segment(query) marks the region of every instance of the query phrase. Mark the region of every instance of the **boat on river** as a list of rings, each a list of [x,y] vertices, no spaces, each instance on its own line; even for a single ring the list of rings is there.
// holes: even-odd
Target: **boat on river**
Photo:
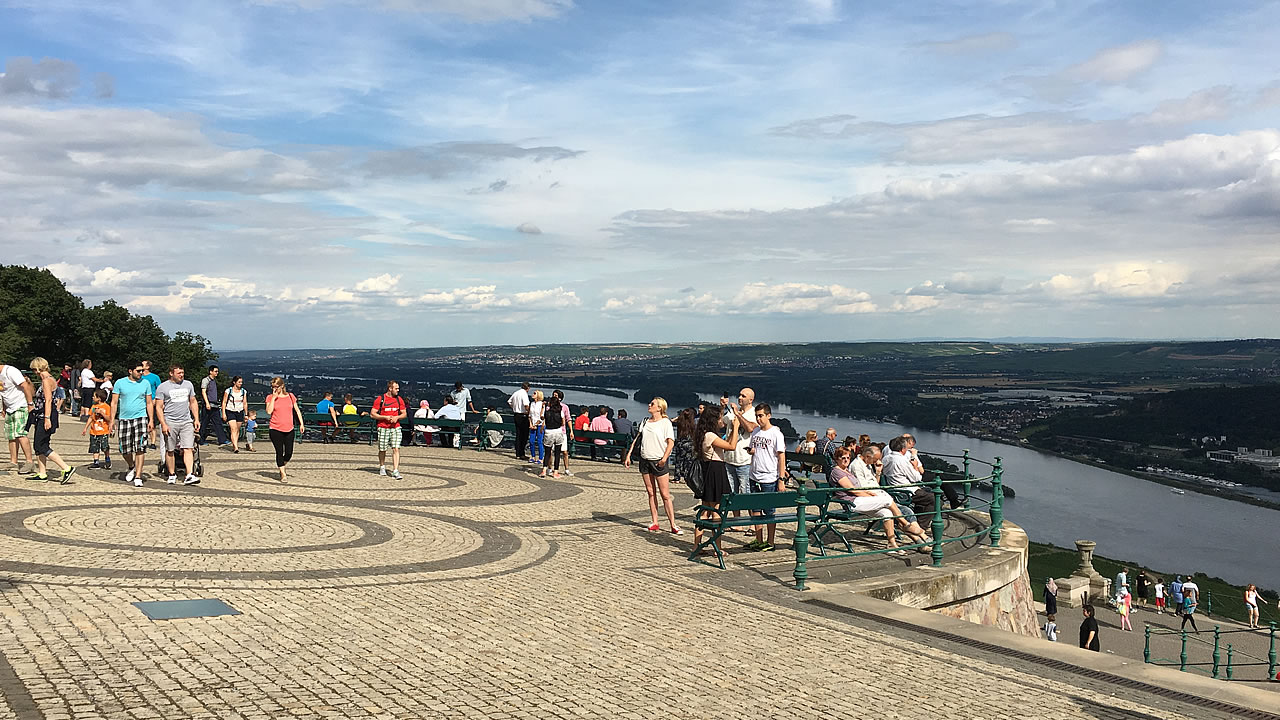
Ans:
[[[1186,491],[1182,489],[1178,488],[1171,488],[1171,492],[1175,494],[1181,495],[1185,495]]]

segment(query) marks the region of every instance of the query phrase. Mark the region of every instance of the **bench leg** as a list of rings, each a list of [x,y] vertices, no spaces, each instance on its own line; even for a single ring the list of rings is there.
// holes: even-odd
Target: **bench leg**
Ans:
[[[709,546],[714,550],[716,556],[719,569],[725,569],[723,555],[719,543],[720,538],[723,533],[723,528],[719,527],[706,531],[709,537],[701,543],[696,545],[690,553],[689,560],[702,563],[704,562],[699,556],[700,551]]]

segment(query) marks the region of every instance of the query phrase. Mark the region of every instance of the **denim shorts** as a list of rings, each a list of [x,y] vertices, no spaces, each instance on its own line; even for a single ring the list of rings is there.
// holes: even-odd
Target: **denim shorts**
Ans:
[[[750,494],[752,491],[752,484],[750,480],[750,465],[735,465],[726,463],[726,470],[730,483],[731,491],[735,494]]]
[[[753,493],[777,492],[778,488],[778,481],[764,483],[752,480],[751,484]],[[766,518],[771,518],[775,516],[775,508],[763,508],[759,513]]]

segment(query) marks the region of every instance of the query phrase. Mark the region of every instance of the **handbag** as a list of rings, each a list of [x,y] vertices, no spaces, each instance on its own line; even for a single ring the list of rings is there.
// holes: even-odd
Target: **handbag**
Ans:
[[[684,479],[685,483],[690,489],[696,499],[702,499],[704,494],[705,485],[704,480],[704,461],[696,461],[691,464],[689,471]]]

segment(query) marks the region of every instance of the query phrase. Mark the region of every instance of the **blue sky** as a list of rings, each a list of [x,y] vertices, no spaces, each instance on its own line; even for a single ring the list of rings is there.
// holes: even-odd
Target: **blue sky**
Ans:
[[[570,0],[273,0],[199,3],[0,0],[0,238],[6,262],[48,267],[92,303],[109,296],[173,329],[200,332],[223,348],[708,340],[756,341],[934,337],[1250,337],[1279,335],[1280,91],[1277,3],[953,2],[574,2]]]

